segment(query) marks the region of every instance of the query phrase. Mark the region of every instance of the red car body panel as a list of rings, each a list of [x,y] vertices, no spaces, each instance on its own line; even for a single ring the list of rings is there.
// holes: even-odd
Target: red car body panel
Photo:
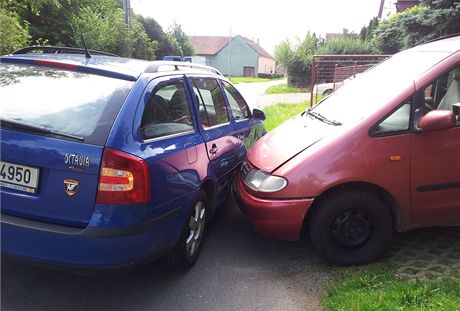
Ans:
[[[379,191],[392,201],[392,212],[398,231],[424,226],[460,224],[460,125],[446,130],[427,132],[411,130],[393,135],[380,136],[372,135],[372,129],[414,96],[417,92],[446,71],[460,65],[460,37],[456,37],[417,48],[412,50],[440,51],[447,50],[446,58],[442,57],[420,73],[414,70],[416,77],[404,77],[404,73],[388,72],[388,79],[398,79],[402,81],[378,92],[376,108],[359,120],[339,126],[328,125],[300,114],[261,138],[246,155],[250,168],[255,167],[276,176],[284,177],[289,183],[282,191],[272,192],[255,191],[244,184],[242,173],[238,177],[236,187],[241,209],[258,230],[280,239],[298,239],[305,219],[318,197],[327,194],[330,190],[343,185],[365,185]],[[304,202],[304,207],[294,206],[295,212],[284,211],[289,202]],[[276,219],[280,227],[270,226],[260,219]],[[353,82],[337,91],[337,98],[350,86]],[[358,96],[372,96],[365,89]],[[365,73],[357,79],[368,78]]]

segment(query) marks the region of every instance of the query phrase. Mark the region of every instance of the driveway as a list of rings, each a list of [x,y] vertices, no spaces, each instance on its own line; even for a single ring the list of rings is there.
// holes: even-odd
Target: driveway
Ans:
[[[267,82],[243,83],[239,83],[235,85],[235,86],[243,96],[246,100],[251,110],[255,108],[259,109],[263,109],[271,105],[279,103],[297,103],[305,101],[310,99],[310,93],[301,93],[279,94],[265,94],[265,92],[270,86],[287,83],[287,79],[277,80]]]
[[[3,259],[1,267],[1,311],[44,310],[50,311],[57,310],[198,310],[202,311],[221,310],[306,310],[320,310],[319,303],[325,284],[337,277],[338,268],[327,265],[321,260],[308,242],[279,242],[257,235],[233,203],[221,209],[211,223],[200,260],[188,273],[177,273],[167,268],[159,261],[133,271],[105,276],[80,276],[45,270]],[[460,227],[423,229],[397,234],[394,239],[390,250],[382,261],[396,263],[398,278],[429,278],[444,276],[460,279]]]
[[[286,243],[272,240],[256,234],[233,203],[219,211],[213,220],[199,261],[189,272],[183,274],[170,271],[160,261],[127,273],[105,276],[86,277],[45,270],[7,260],[2,260],[1,295],[1,311],[44,310],[183,310],[287,310],[318,310],[319,299],[325,284],[331,277],[330,267],[323,263],[309,244],[301,242]]]

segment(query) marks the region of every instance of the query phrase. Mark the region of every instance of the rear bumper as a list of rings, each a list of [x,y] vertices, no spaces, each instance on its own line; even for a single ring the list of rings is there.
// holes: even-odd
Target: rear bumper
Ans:
[[[101,269],[106,270],[114,270],[131,267],[156,257],[172,246],[176,241],[179,233],[177,229],[182,217],[182,211],[177,210],[143,224],[123,227],[97,227],[75,228],[43,223],[2,214],[1,223],[1,248],[4,255],[10,256],[46,265],[72,269],[85,270]]]
[[[286,200],[264,199],[258,198],[247,192],[244,187],[239,176],[236,180],[236,196],[239,206],[243,213],[252,224],[258,232],[280,240],[297,240],[300,238],[302,227],[306,213],[313,203],[314,198]]]

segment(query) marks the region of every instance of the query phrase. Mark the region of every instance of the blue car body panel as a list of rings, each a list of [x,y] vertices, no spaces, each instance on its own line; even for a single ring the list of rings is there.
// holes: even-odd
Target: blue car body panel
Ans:
[[[206,189],[214,208],[229,195],[229,187],[234,170],[244,158],[247,148],[265,132],[262,121],[251,118],[236,121],[232,117],[230,123],[204,130],[200,125],[199,109],[188,75],[177,71],[166,73],[144,73],[150,62],[102,56],[89,60],[77,55],[16,55],[0,57],[1,63],[48,66],[44,63],[36,64],[38,58],[52,61],[49,66],[59,66],[59,62],[76,65],[66,70],[95,74],[117,79],[136,80],[114,120],[104,145],[93,145],[78,141],[1,128],[1,161],[40,168],[38,193],[30,194],[2,187],[1,192],[2,227],[1,248],[4,253],[53,264],[97,268],[109,268],[132,265],[175,245],[178,241],[199,189]],[[102,156],[106,147],[138,157],[147,163],[150,172],[151,198],[149,202],[138,204],[97,204],[96,200]],[[190,108],[194,129],[181,134],[147,140],[143,140],[140,130],[141,119],[151,94],[158,86],[172,81],[178,81],[184,85]],[[88,166],[70,166],[64,161],[67,154],[82,155],[88,158]],[[78,191],[72,196],[66,195],[64,180],[78,180]],[[211,154],[210,150],[215,145],[218,149],[217,154]]]

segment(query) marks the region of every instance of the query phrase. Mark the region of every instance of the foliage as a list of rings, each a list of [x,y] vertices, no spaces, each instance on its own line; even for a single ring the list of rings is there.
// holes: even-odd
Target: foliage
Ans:
[[[16,16],[17,23],[10,22],[9,28],[19,24],[23,31],[15,30],[16,36],[20,36],[25,31],[32,44],[44,44],[68,46],[83,46],[82,35],[83,35],[88,48],[102,50],[124,56],[147,59],[151,60],[156,58],[156,53],[161,52],[174,55],[173,45],[161,28],[152,18],[144,19],[140,16],[132,14],[130,31],[124,23],[124,13],[121,0],[1,0],[0,6],[10,12],[9,19]],[[3,21],[0,29],[5,32],[6,27]],[[26,45],[27,41],[21,40],[18,46]],[[13,40],[13,36],[8,36],[8,40]],[[176,28],[182,30],[179,24]]]
[[[267,94],[279,94],[298,93],[303,93],[308,92],[309,88],[301,88],[291,87],[286,84],[277,84],[279,85],[274,85],[268,88],[265,92]]]
[[[164,56],[171,55],[176,55],[180,52],[174,50],[175,46],[173,44],[170,39],[159,24],[152,18],[148,17],[144,17],[140,15],[136,15],[136,19],[142,24],[149,38],[153,41],[158,42],[156,53],[156,58],[161,60]]]
[[[322,300],[322,305],[328,310],[440,310],[458,310],[458,306],[460,302],[460,283],[455,280],[447,278],[435,281],[419,281],[399,280],[395,278],[394,269],[385,264],[378,265],[374,265],[362,268],[349,268],[342,271],[342,280],[337,283],[329,285]]]
[[[99,11],[89,5],[81,8],[78,12],[71,15],[70,20],[71,25],[74,30],[75,40],[78,46],[83,46],[82,38],[79,33],[83,34],[87,47],[93,49],[105,51],[110,51],[118,55],[125,56],[129,56],[132,50],[128,28],[124,24],[122,9],[116,8],[104,9]]]
[[[267,119],[263,122],[268,132],[292,117],[300,113],[305,110],[308,106],[308,101],[300,103],[294,104],[284,104],[282,103],[267,107],[264,110]]]
[[[303,41],[297,40],[297,44],[292,44],[288,39],[282,42],[275,47],[275,57],[277,62],[285,66],[287,70],[288,82],[288,86],[302,87],[306,88],[310,85],[311,71],[311,66],[313,55],[318,54],[334,54],[338,55],[347,54],[375,54],[379,52],[369,43],[356,38],[353,34],[349,33],[347,29],[344,29],[342,38],[326,42],[320,38],[316,38],[315,34],[308,33]]]
[[[341,37],[343,38],[336,39],[321,45],[316,52],[316,54],[333,55],[350,54],[348,55],[355,54],[375,54],[378,52],[371,44],[360,39]]]
[[[6,9],[0,7],[0,55],[7,54],[24,46],[27,45],[29,38],[27,26],[21,26],[19,22],[18,16],[13,13],[9,13]]]
[[[360,32],[359,38],[364,42],[369,42],[372,40],[374,31],[377,27],[379,23],[379,21],[378,17],[373,17],[369,22],[368,26],[363,26]]]
[[[168,37],[171,41],[173,44],[173,46],[177,44],[175,47],[179,53],[177,54],[183,57],[186,56],[191,56],[195,55],[195,53],[192,45],[189,38],[183,30],[181,25],[180,25],[175,22],[170,27],[168,31]]]
[[[421,2],[421,6],[417,6],[396,14],[380,24],[374,32],[373,44],[384,53],[391,54],[398,52],[400,50],[441,36],[460,32],[460,2],[453,0],[425,0]]]
[[[312,35],[309,31],[303,40],[297,39],[297,43],[293,44],[287,39],[279,44],[275,48],[275,57],[278,62],[286,67],[288,79],[288,84],[291,86],[296,86],[305,87],[309,84],[312,58],[319,44],[319,41],[314,33]]]

